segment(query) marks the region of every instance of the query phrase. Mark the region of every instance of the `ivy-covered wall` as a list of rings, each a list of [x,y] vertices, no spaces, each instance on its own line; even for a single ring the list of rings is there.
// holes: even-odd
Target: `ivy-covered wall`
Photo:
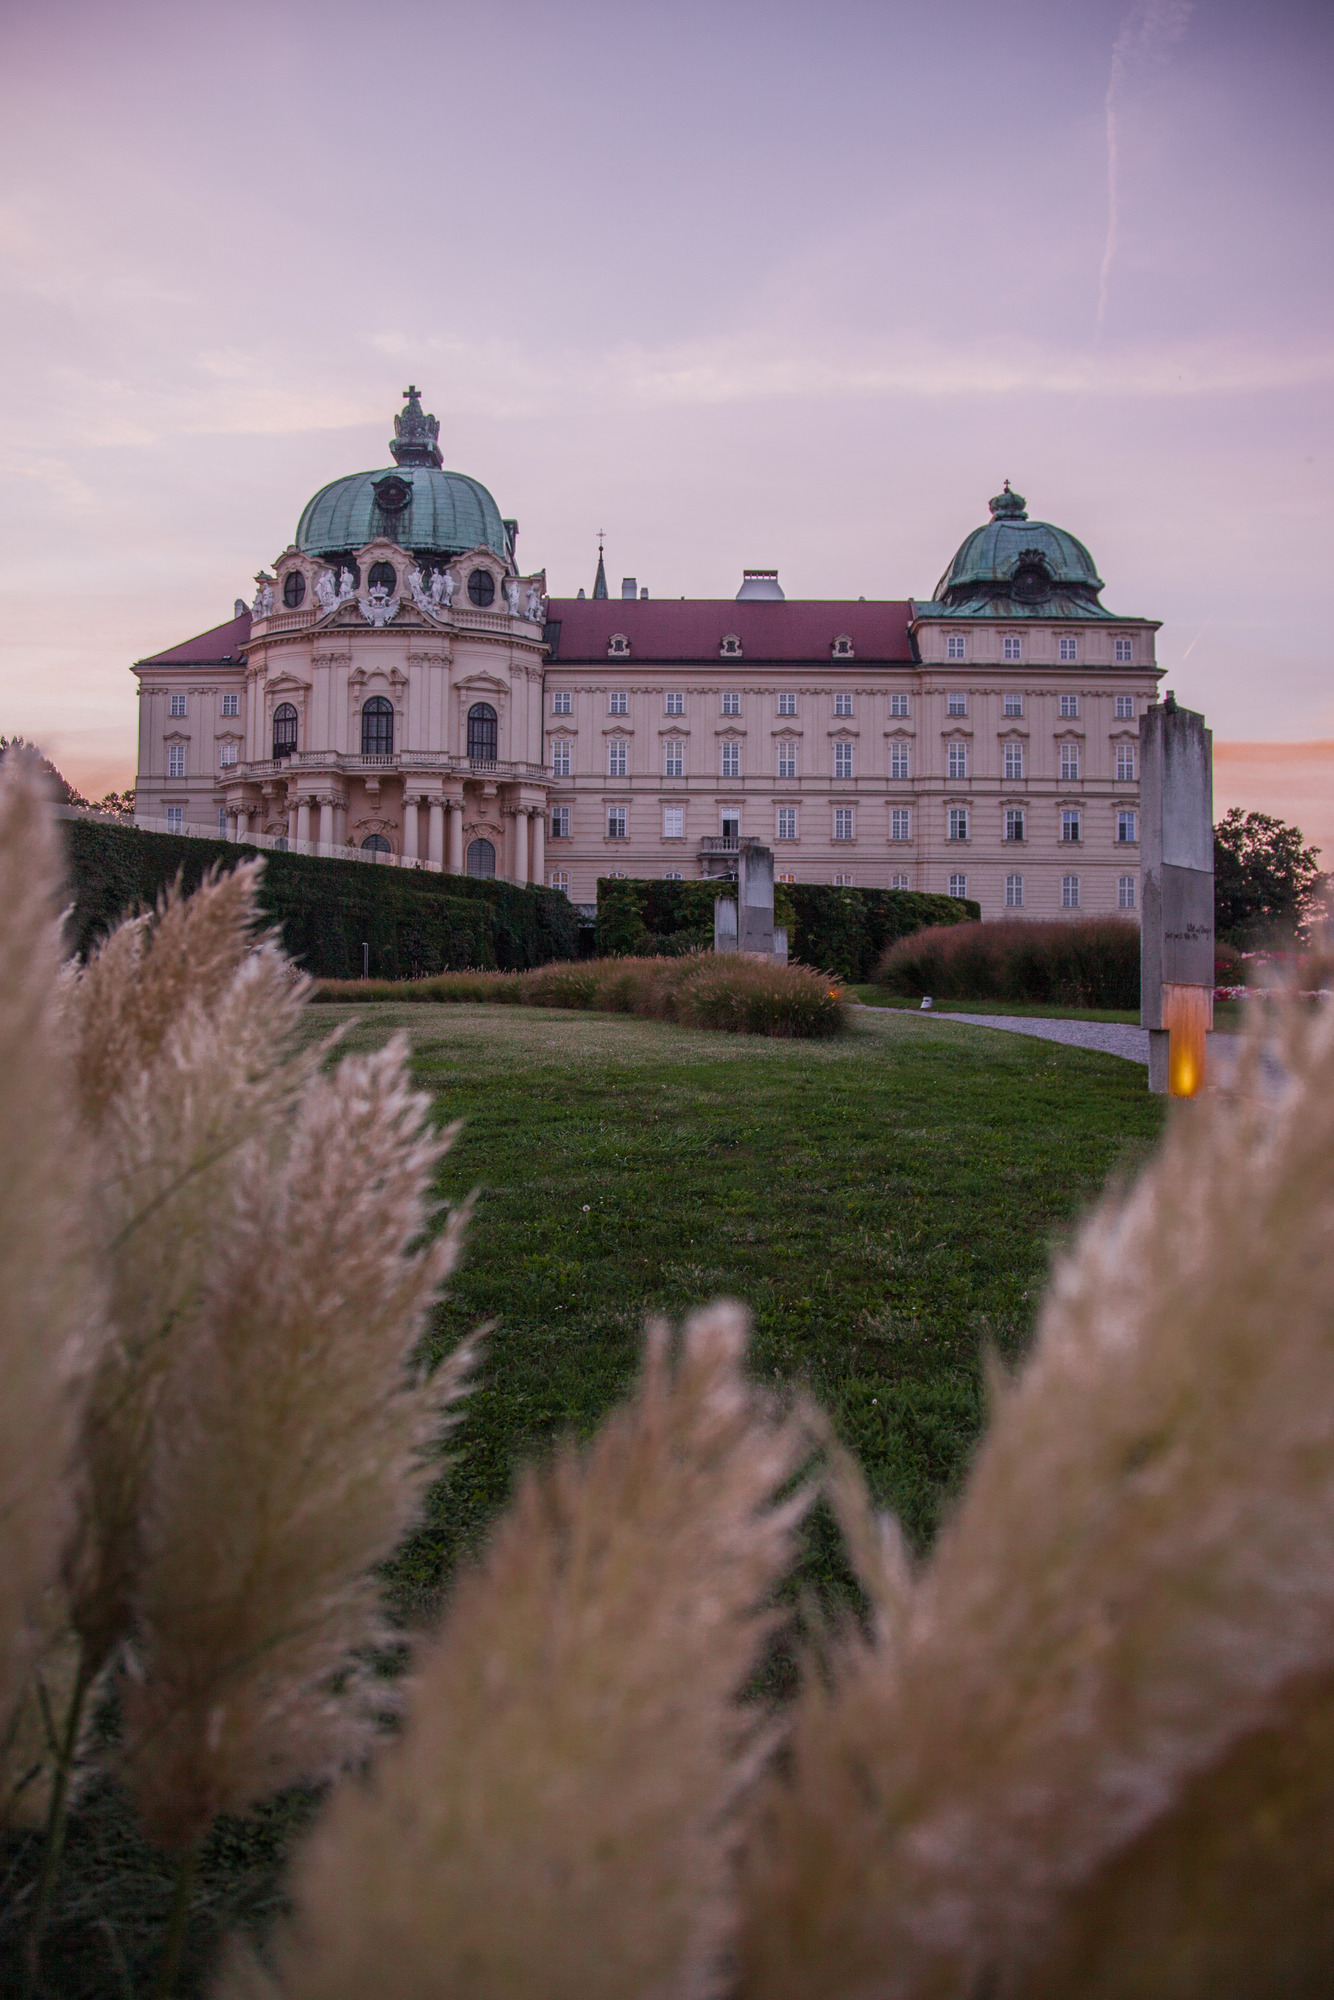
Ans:
[[[269,919],[280,930],[285,948],[310,974],[324,978],[358,977],[363,969],[363,944],[369,945],[369,971],[379,979],[409,978],[469,967],[519,969],[577,956],[577,916],[566,896],[543,888],[265,850],[260,899]],[[178,876],[189,891],[214,864],[226,868],[261,851],[243,844],[146,832],[73,818],[63,823],[69,857],[73,945],[82,954],[127,911],[152,904]]]
[[[775,884],[775,923],[789,928],[789,958],[856,982],[869,980],[887,944],[923,929],[980,918],[980,906],[974,901],[918,892],[844,888],[813,884]],[[598,883],[597,949],[600,955],[659,956],[713,947],[715,896],[735,893],[735,883],[601,878]]]

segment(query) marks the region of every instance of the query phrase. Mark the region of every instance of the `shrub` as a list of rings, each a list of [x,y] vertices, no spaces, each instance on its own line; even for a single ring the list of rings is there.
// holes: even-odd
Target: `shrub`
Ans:
[[[890,942],[934,925],[955,925],[966,917],[980,918],[980,906],[973,902],[934,894],[893,890],[833,888],[824,884],[775,884],[775,923],[788,928],[791,959],[826,971],[843,981],[867,980]],[[607,956],[670,956],[711,949],[714,933],[714,902],[719,895],[735,897],[735,883],[727,880],[682,882],[602,877],[598,883],[598,951]]]
[[[469,966],[515,970],[578,954],[578,917],[566,896],[543,888],[273,851],[267,852],[259,890],[262,914],[279,930],[284,950],[314,977],[349,978],[362,972],[362,945],[368,943],[371,972],[387,978],[409,977]],[[229,869],[259,850],[228,842],[153,833],[75,818],[64,823],[73,899],[72,936],[80,957],[129,910],[152,906],[175,880],[188,893],[216,866]]]
[[[846,1004],[840,983],[800,965],[779,966],[734,954],[715,956],[711,951],[682,957],[616,957],[550,965],[519,974],[492,973],[456,974],[414,981],[323,981],[312,997],[327,1002],[407,1001],[411,1002],[512,1004],[631,1014],[731,1032],[812,1038],[835,1036],[846,1027]]]
[[[976,998],[1126,1009],[1139,1005],[1140,933],[1136,924],[1107,916],[1067,923],[1018,920],[986,923],[975,922],[931,930],[891,945],[877,968],[875,979],[895,993],[951,998]]]

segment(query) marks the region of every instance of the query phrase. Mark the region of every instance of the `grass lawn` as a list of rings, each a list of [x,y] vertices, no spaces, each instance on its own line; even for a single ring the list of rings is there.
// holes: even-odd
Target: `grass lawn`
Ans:
[[[355,1017],[344,1048],[370,1048],[401,1027],[411,1036],[417,1077],[464,1130],[441,1175],[446,1196],[481,1191],[468,1254],[433,1335],[442,1349],[483,1320],[498,1323],[427,1524],[393,1566],[398,1601],[410,1617],[427,1607],[460,1555],[477,1546],[519,1469],[563,1433],[588,1434],[632,1378],[645,1314],[682,1314],[721,1293],[747,1300],[756,1315],[755,1366],[771,1380],[809,1384],[920,1546],[964,1468],[981,1420],[979,1355],[985,1342],[1014,1359],[1028,1338],[1051,1247],[1112,1172],[1132,1169],[1156,1137],[1164,1111],[1138,1064],[893,1010],[856,1013],[853,1033],[833,1043],[783,1042],[695,1031],[630,1018],[493,1007],[385,1004],[311,1009],[306,1032],[322,1037],[338,1018]],[[148,1991],[173,1879],[164,1859],[145,1845],[116,1787],[100,1785],[77,1808],[46,1958],[46,1995],[71,2000]],[[203,1851],[184,1991],[200,1992],[223,1930],[264,1920],[277,1905],[283,1849],[310,1802],[290,1792],[254,1818],[220,1823]],[[11,1842],[5,1859],[14,1915],[0,1942],[0,1986],[14,1991],[23,1912],[36,1865],[37,1843]],[[843,1587],[833,1534],[817,1518],[808,1539],[804,1581],[823,1592]]]

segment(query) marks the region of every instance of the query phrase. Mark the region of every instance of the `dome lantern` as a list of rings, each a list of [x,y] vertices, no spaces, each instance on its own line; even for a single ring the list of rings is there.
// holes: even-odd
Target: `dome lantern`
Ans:
[[[410,385],[405,392],[406,406],[403,412],[394,418],[394,438],[389,447],[396,464],[442,468],[443,458],[438,444],[439,422],[434,415],[423,413],[416,385]]]

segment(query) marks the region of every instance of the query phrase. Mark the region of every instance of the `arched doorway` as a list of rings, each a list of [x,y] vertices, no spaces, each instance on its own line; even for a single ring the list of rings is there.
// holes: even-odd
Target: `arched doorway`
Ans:
[[[272,753],[273,760],[279,760],[294,754],[297,748],[298,732],[298,712],[293,704],[284,701],[276,707],[273,714]]]
[[[473,840],[468,846],[466,858],[466,871],[469,876],[481,878],[495,877],[496,867],[495,847],[490,840],[483,838]]]
[[[394,753],[394,713],[392,704],[386,697],[376,696],[365,702],[362,712],[362,756],[388,756]]]
[[[383,834],[373,833],[365,838],[361,844],[361,850],[378,858],[382,855],[388,855],[392,853],[391,843]]]
[[[473,762],[494,762],[498,754],[497,712],[491,704],[479,701],[469,709],[467,719],[467,756]]]

